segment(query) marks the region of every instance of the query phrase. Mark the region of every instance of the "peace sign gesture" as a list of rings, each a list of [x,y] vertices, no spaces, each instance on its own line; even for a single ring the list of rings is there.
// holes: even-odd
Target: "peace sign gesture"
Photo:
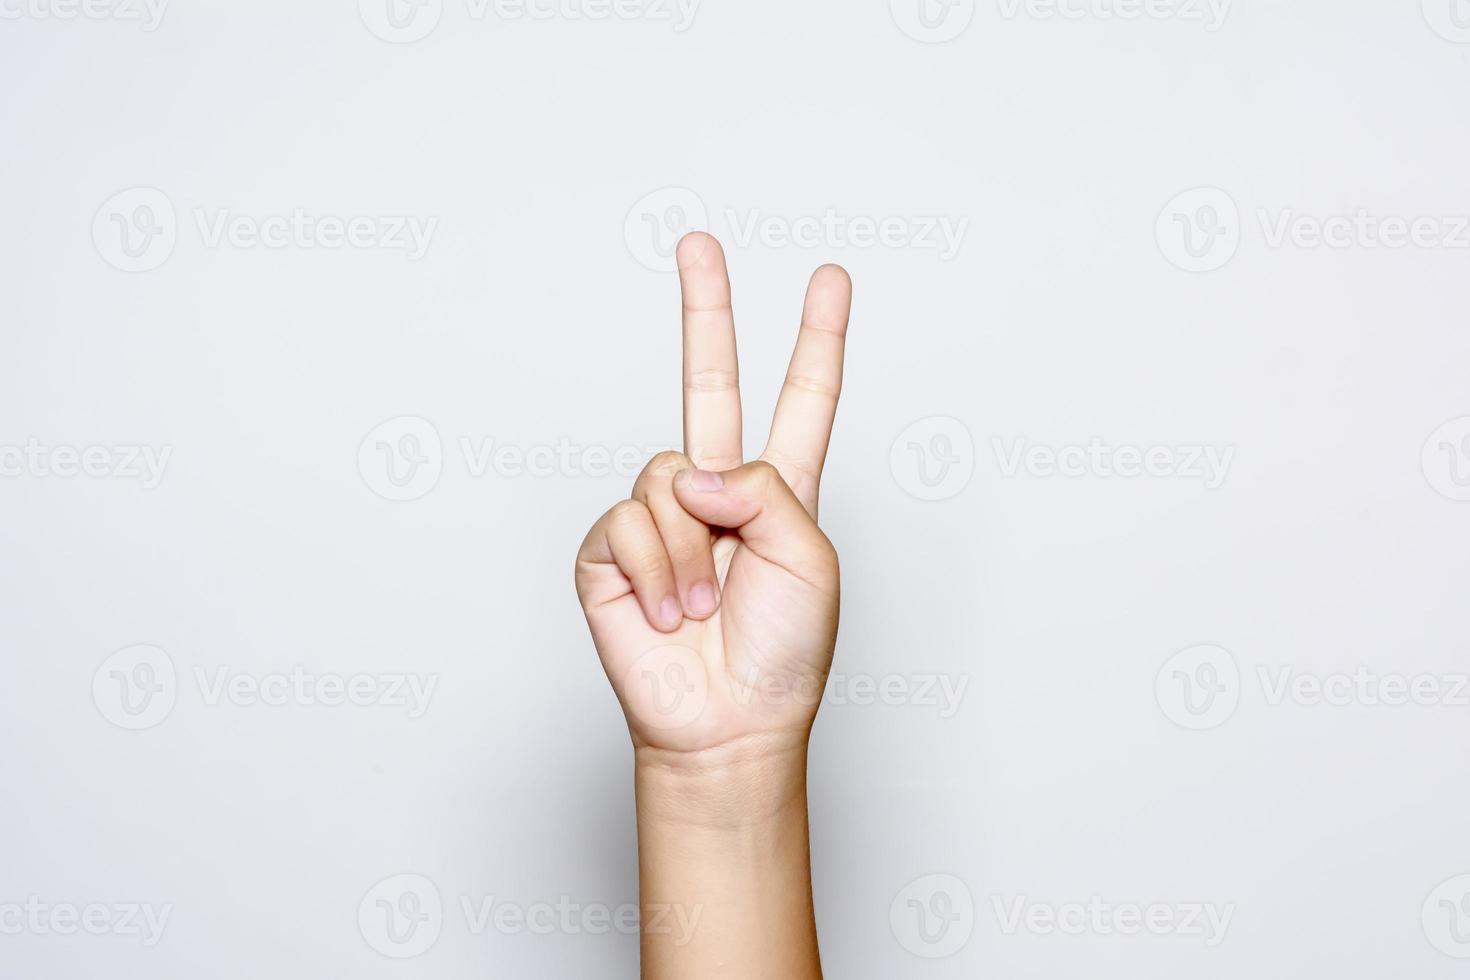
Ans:
[[[851,280],[842,268],[828,264],[815,271],[806,295],[800,329],[767,444],[757,461],[745,463],[734,319],[724,252],[713,237],[697,232],[681,240],[677,254],[683,303],[684,453],[662,453],[637,478],[631,494],[596,522],[577,554],[577,590],[604,668],[623,706],[637,749],[680,755],[736,745],[759,751],[803,747],[825,685],[837,629],[839,580],[836,552],[816,523],[820,480],[841,387],[845,336],[851,304]]]

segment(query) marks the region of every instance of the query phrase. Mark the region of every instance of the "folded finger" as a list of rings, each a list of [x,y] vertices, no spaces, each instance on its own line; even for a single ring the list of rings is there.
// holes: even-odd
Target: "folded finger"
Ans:
[[[670,560],[650,510],[641,501],[627,500],[616,505],[595,525],[583,547],[582,561],[595,562],[602,560],[615,564],[631,586],[650,625],[663,632],[673,631],[681,625],[683,616]]]
[[[709,526],[689,513],[679,502],[673,490],[673,475],[691,467],[689,458],[679,453],[668,453],[656,458],[635,483],[633,497],[647,506],[654,520],[671,563],[684,614],[690,619],[705,620],[717,609],[719,592],[713,553],[713,538]]]

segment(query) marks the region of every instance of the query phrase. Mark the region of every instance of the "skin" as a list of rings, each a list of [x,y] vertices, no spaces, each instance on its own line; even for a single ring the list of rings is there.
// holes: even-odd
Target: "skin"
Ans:
[[[844,344],[851,303],[851,279],[840,266],[822,266],[811,278],[793,355],[765,449],[756,461],[745,461],[731,291],[722,248],[711,236],[698,232],[682,239],[677,253],[683,302],[684,452],[656,456],[637,479],[629,499],[617,503],[592,526],[576,558],[576,586],[598,654],[626,716],[634,747],[643,920],[642,975],[646,978],[815,978],[821,974],[811,896],[805,782],[808,739],[832,659],[838,623],[839,573],[836,551],[816,523],[820,480],[841,387]]]

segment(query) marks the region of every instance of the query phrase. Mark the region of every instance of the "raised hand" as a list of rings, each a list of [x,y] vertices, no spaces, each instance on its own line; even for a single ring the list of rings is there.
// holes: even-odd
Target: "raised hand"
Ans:
[[[838,622],[839,576],[836,552],[817,524],[818,491],[842,380],[844,342],[851,302],[851,280],[840,266],[822,266],[810,280],[795,348],[765,448],[757,460],[745,463],[735,335],[730,286],[723,252],[717,240],[700,232],[683,238],[677,252],[683,301],[684,453],[661,453],[639,475],[629,499],[620,502],[595,523],[578,552],[576,586],[599,656],[624,709],[638,751],[682,760],[715,749],[738,749],[743,754],[804,748],[830,666]]]

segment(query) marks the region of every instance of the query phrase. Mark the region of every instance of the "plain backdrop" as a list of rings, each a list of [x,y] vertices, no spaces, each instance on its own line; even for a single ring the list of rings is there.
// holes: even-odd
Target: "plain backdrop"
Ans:
[[[630,748],[571,589],[572,558],[588,525],[632,486],[612,465],[680,442],[678,294],[663,251],[683,226],[704,226],[725,240],[735,291],[750,456],[761,447],[812,268],[836,260],[857,283],[844,397],[825,481],[822,522],[843,556],[844,610],[833,684],[813,737],[810,780],[815,893],[825,963],[832,978],[1463,978],[1470,944],[1465,594],[1470,565],[1469,185],[1470,10],[1456,0],[1325,0],[974,2],[703,0],[685,22],[671,2],[517,4],[172,0],[156,19],[132,0],[3,0],[0,34],[0,976],[22,979],[634,977],[638,939],[616,916],[637,897]],[[432,229],[421,255],[398,246],[409,228]]]

